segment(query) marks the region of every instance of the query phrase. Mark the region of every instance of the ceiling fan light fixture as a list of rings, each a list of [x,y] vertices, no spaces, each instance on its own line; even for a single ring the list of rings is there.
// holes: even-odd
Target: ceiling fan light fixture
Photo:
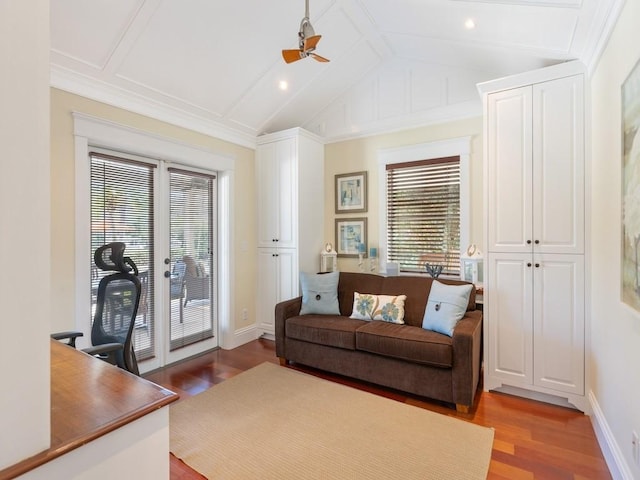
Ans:
[[[305,15],[301,21],[298,34],[298,50],[282,50],[282,54],[283,58],[286,63],[291,63],[304,58],[311,57],[320,62],[329,62],[329,59],[313,53],[322,35],[316,35],[309,18],[309,0],[306,0],[305,5]]]

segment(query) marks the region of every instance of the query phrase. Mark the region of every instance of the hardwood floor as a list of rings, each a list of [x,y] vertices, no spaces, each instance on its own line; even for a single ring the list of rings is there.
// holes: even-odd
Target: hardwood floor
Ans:
[[[459,414],[449,405],[420,398],[349,379],[317,371],[306,367],[289,366],[296,369],[415,406],[495,429],[495,436],[488,478],[494,480],[542,479],[547,480],[562,480],[611,479],[609,472],[595,437],[589,417],[573,410],[504,394],[483,392],[478,395],[474,406],[469,414]],[[259,339],[231,351],[219,350],[145,376],[145,378],[172,390],[185,399],[263,362],[279,363],[275,355],[275,344],[269,340]],[[188,480],[205,478],[171,455],[171,480]]]

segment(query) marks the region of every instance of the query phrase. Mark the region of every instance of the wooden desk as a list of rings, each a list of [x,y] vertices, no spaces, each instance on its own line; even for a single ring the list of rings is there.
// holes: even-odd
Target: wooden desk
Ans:
[[[1,471],[0,480],[15,478],[117,429],[133,422],[177,400],[180,396],[168,390],[67,346],[57,341],[51,341],[51,443],[50,448]]]

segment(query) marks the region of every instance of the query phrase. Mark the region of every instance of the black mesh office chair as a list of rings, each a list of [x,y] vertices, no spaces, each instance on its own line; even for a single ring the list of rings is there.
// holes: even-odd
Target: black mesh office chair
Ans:
[[[141,283],[138,277],[137,265],[129,258],[124,256],[125,244],[121,242],[112,242],[97,249],[94,255],[94,261],[99,270],[116,272],[102,278],[98,285],[96,307],[91,333],[91,342],[93,346],[82,350],[107,361],[134,374],[139,375],[137,363],[132,343],[132,334],[134,329],[141,293]],[[68,339],[68,344],[74,347],[76,338],[83,335],[82,332],[61,332],[52,335],[53,339],[61,340]]]

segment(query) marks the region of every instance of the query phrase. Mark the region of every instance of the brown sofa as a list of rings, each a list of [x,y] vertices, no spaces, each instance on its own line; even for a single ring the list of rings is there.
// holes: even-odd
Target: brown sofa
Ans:
[[[276,353],[282,364],[294,362],[418,395],[454,404],[459,412],[468,412],[473,403],[480,375],[482,338],[482,312],[475,309],[475,288],[472,289],[465,316],[456,324],[452,337],[422,328],[422,322],[432,282],[432,278],[407,276],[387,277],[363,273],[340,272],[338,287],[338,299],[341,315],[299,315],[303,297],[280,302],[275,309]],[[349,318],[353,309],[354,292],[391,295],[406,295],[404,325],[380,321],[366,321]],[[451,280],[439,280],[448,284],[460,284],[465,282]]]

